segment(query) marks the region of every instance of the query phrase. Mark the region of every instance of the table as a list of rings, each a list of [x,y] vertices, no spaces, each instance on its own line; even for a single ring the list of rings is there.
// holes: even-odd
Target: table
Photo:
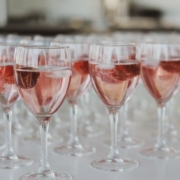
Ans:
[[[61,156],[53,152],[53,148],[58,145],[62,145],[57,142],[49,145],[49,160],[52,170],[58,170],[69,173],[73,176],[73,180],[177,180],[180,176],[180,159],[163,160],[155,159],[150,159],[142,156],[138,153],[142,148],[151,146],[155,143],[155,139],[152,135],[152,132],[156,130],[157,125],[156,120],[138,120],[134,125],[129,127],[132,136],[143,140],[145,144],[138,148],[130,149],[120,149],[120,153],[122,157],[129,157],[134,159],[139,162],[139,167],[135,169],[123,172],[107,172],[100,170],[95,169],[90,166],[90,162],[96,159],[102,158],[107,156],[109,152],[109,148],[103,144],[103,141],[109,138],[108,117],[105,118],[101,121],[107,125],[104,127],[105,133],[98,137],[88,138],[80,137],[81,141],[85,143],[90,146],[96,147],[97,152],[89,156],[79,157],[75,157]],[[22,175],[28,172],[35,171],[38,169],[40,157],[40,145],[30,142],[23,142],[23,135],[13,135],[14,149],[16,153],[24,156],[28,156],[32,158],[35,162],[31,166],[13,170],[0,170],[0,180],[17,180]],[[179,140],[175,141],[171,141],[168,140],[168,145],[180,150],[180,145]],[[64,127],[59,130],[64,138],[64,144],[68,139],[67,133],[68,129]],[[177,122],[176,128],[180,130],[180,127],[178,121]],[[146,118],[149,116],[148,115],[143,117]],[[176,98],[177,103],[179,98]],[[1,140],[3,135],[1,135]],[[156,112],[153,113],[156,114]]]

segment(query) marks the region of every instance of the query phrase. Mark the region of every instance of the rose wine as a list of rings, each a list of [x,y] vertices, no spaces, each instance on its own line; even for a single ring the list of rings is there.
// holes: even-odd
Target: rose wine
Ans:
[[[14,79],[14,77],[13,64],[9,62],[2,62],[4,63],[0,63],[0,104],[3,109],[9,108],[12,107],[12,106],[18,98],[18,91],[15,84]]]
[[[161,103],[162,102],[167,102],[173,93],[177,84],[179,80],[180,66],[180,61],[159,61],[161,62],[157,65],[146,65],[145,62],[142,62],[142,79],[147,89],[151,95],[155,98],[157,102]]]
[[[68,90],[67,95],[68,100],[72,100],[76,99],[82,95],[82,94],[86,92],[86,91],[90,85],[90,81],[89,68],[88,60],[85,60],[81,59],[83,60],[78,60],[73,62],[72,69],[72,75],[70,85]]]
[[[111,64],[95,63],[90,62],[90,73],[92,77],[92,83],[96,92],[103,102],[108,106],[121,106],[133,92],[137,84],[139,78],[140,72],[140,63],[136,61],[125,61],[123,62]]]
[[[15,73],[16,81],[19,92],[25,104],[30,111],[37,117],[51,117],[54,112],[56,112],[62,103],[64,99],[68,89],[70,80],[71,72],[72,71],[68,68],[64,68],[56,66],[52,66],[47,68],[46,66],[39,66],[38,69],[30,67],[23,67],[19,66],[21,67],[16,68]]]

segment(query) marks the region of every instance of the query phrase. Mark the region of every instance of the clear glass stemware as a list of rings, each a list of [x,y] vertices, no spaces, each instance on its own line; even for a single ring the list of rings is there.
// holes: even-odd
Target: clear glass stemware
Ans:
[[[31,165],[33,161],[31,159],[21,156],[17,156],[14,152],[12,145],[12,140],[11,125],[13,117],[12,116],[12,110],[13,106],[16,102],[17,101],[19,96],[17,88],[14,81],[14,73],[13,69],[14,57],[14,50],[16,46],[15,44],[6,43],[4,44],[0,44],[0,105],[2,109],[4,114],[5,136],[5,149],[3,153],[0,158],[0,168],[8,169],[12,169],[21,167],[29,165]]]
[[[79,139],[78,132],[78,121],[77,117],[78,111],[78,101],[81,96],[87,91],[91,84],[90,82],[90,78],[88,64],[88,59],[89,45],[84,43],[64,43],[70,47],[72,58],[72,73],[70,85],[67,94],[66,98],[69,104],[70,110],[71,125],[70,126],[70,137],[68,142],[65,146],[55,147],[54,151],[59,154],[63,155],[76,156],[81,156],[88,155],[93,153],[97,150],[96,149],[82,144]]]
[[[141,152],[142,155],[153,158],[167,159],[180,157],[180,152],[174,149],[167,146],[166,141],[164,136],[165,124],[165,118],[166,104],[172,96],[178,82],[179,82],[180,62],[179,58],[180,44],[171,44],[166,43],[162,44],[158,43],[143,43],[138,46],[138,50],[137,57],[141,62],[141,76],[144,84],[146,88],[150,94],[155,100],[157,104],[158,118],[159,122],[158,123],[158,133],[157,140],[155,146],[147,149],[143,149]]]
[[[130,47],[134,47],[133,45],[103,44],[98,45],[92,45],[90,51],[90,58],[89,63],[90,73],[92,80],[92,84],[95,90],[99,97],[106,106],[108,110],[111,128],[111,141],[110,152],[107,158],[100,159],[96,160],[91,163],[92,166],[96,168],[108,171],[123,171],[128,169],[132,169],[138,166],[138,162],[129,158],[122,158],[119,153],[118,144],[117,134],[118,118],[119,109],[123,106],[126,101],[126,99],[130,97],[132,92],[132,87],[137,88],[133,85],[138,81],[140,73],[140,62],[133,60],[129,60],[129,54],[127,50]]]
[[[49,123],[53,115],[59,108],[63,102],[65,98],[70,81],[71,73],[72,75],[71,66],[71,61],[70,52],[68,47],[52,46],[24,46],[22,45],[16,48],[14,70],[15,68],[15,79],[18,89],[20,95],[24,103],[27,108],[37,119],[39,123],[40,132],[41,140],[41,159],[39,169],[35,172],[28,173],[20,177],[20,180],[36,179],[47,180],[53,179],[60,180],[71,180],[72,178],[69,174],[62,172],[56,171],[52,171],[49,164],[48,160],[47,143],[48,135]]]

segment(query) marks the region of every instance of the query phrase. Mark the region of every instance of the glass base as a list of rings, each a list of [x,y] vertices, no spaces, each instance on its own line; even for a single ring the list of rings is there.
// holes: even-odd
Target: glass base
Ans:
[[[152,158],[165,159],[175,158],[179,158],[180,156],[180,152],[176,150],[170,148],[164,147],[166,148],[159,148],[153,147],[155,148],[151,148],[143,150],[139,153],[141,153],[141,155]]]
[[[130,170],[134,168],[138,167],[138,162],[134,160],[130,159],[125,159],[117,158],[115,159],[108,158],[104,159],[101,159],[93,161],[91,164],[92,167],[107,171],[121,171]]]
[[[37,172],[28,173],[20,177],[19,180],[32,180],[30,179],[37,180],[72,180],[72,179],[71,175],[68,174],[63,172],[55,171],[56,172],[46,173],[41,174]]]
[[[31,159],[20,156],[15,156],[18,158],[13,159],[1,156],[0,159],[0,168],[3,169],[13,169],[22,167],[31,165],[33,162],[33,160]]]
[[[88,147],[80,145],[72,146],[74,145],[65,145],[67,146],[57,147],[55,148],[54,151],[55,152],[62,155],[73,156],[82,156],[91,154],[95,152],[97,150],[94,148]]]
[[[127,138],[119,139],[118,140],[118,146],[122,148],[136,148],[140,147],[143,143],[143,141],[136,139],[134,139],[130,137],[125,137]],[[104,144],[110,146],[111,144],[111,140],[108,140],[104,141]]]

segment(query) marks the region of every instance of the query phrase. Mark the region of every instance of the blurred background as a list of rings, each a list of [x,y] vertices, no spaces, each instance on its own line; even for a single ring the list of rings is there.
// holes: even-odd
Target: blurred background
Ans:
[[[119,30],[126,30],[133,31],[137,30],[146,31],[151,31],[170,30],[179,31],[180,27],[180,0],[174,0],[167,1],[161,0],[149,0],[151,1],[143,0],[0,0],[0,33],[10,33],[33,34],[38,33],[46,35],[53,35],[58,33],[62,33],[66,34],[71,33],[82,33],[105,32],[111,32]]]

